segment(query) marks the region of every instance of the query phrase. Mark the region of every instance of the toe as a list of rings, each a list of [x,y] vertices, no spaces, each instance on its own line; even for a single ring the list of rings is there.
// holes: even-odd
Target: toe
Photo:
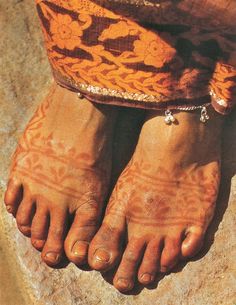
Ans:
[[[201,250],[203,243],[204,238],[204,234],[198,230],[191,230],[183,241],[181,248],[181,254],[183,258],[190,258],[194,256]]]
[[[67,225],[67,211],[58,207],[55,207],[54,209],[50,211],[50,222],[48,234],[46,242],[41,255],[44,262],[48,264],[50,266],[54,266],[58,264],[61,260],[63,254],[63,250],[64,238],[66,233]]]
[[[160,265],[160,260],[162,245],[162,240],[157,239],[159,240],[154,239],[149,242],[146,249],[142,262],[139,269],[138,275],[138,279],[141,284],[145,285],[149,284],[153,282],[159,269]]]
[[[30,236],[31,234],[31,225],[32,219],[34,215],[35,211],[35,206],[32,200],[25,197],[20,204],[17,211],[16,218],[17,225],[19,230],[26,236]]]
[[[137,240],[133,239],[135,240],[130,240],[124,253],[122,259],[115,276],[113,282],[114,286],[120,291],[122,292],[126,292],[133,289],[134,285],[135,279],[139,263],[142,258],[144,250],[146,245],[145,244],[142,240],[137,239]]]
[[[42,206],[40,205],[41,206],[37,206],[36,212],[32,222],[31,229],[31,242],[34,247],[38,250],[42,250],[45,244],[45,242],[47,237],[49,224],[49,214],[47,210]]]
[[[116,264],[119,259],[121,255],[122,242],[122,238],[125,233],[125,220],[123,217],[119,216],[114,217],[107,215],[104,219],[103,223],[101,227],[93,239],[90,245],[89,250],[88,262],[91,267],[96,270],[103,271],[107,270],[111,268]]]
[[[4,200],[6,207],[7,211],[12,214],[15,215],[18,207],[23,198],[23,189],[22,185],[15,180],[14,179],[10,179],[8,183],[7,189],[5,193]]]
[[[161,255],[160,267],[160,271],[164,273],[169,271],[169,270],[175,266],[178,261],[180,257],[181,251],[181,236],[175,238],[167,237],[164,242],[164,248]]]
[[[97,223],[99,217],[94,213],[87,213],[87,215],[82,214],[78,211],[75,216],[74,220],[65,241],[65,252],[69,260],[75,264],[79,265],[87,263],[87,259],[89,244],[96,232],[98,227]]]

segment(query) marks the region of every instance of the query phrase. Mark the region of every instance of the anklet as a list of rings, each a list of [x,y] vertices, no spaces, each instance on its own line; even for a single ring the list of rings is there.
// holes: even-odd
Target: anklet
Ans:
[[[178,110],[185,111],[191,111],[199,109],[201,109],[201,113],[200,120],[202,123],[206,123],[209,119],[209,116],[207,112],[207,107],[211,105],[211,103],[210,103],[200,106],[179,107],[175,110],[180,111]],[[173,112],[169,109],[168,108],[165,112],[165,119],[164,119],[166,124],[169,125],[175,122],[176,120],[172,113]],[[77,92],[77,95],[79,99],[82,99],[84,95],[79,92]]]
[[[197,109],[201,109],[201,113],[200,120],[202,123],[206,123],[209,119],[210,118],[207,112],[207,107],[211,105],[211,103],[208,103],[203,106],[199,106],[181,107],[180,107],[175,110],[188,111],[192,111]],[[169,109],[165,111],[165,119],[164,119],[166,124],[169,125],[175,122],[176,120],[173,115],[171,109],[170,111]]]

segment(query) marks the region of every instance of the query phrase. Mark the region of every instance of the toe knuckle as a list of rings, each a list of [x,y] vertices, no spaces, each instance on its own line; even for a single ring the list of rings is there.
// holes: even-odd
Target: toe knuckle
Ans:
[[[129,262],[135,262],[136,260],[136,256],[134,252],[135,251],[129,250],[125,253],[124,259]]]
[[[81,214],[80,221],[77,223],[73,224],[73,228],[76,229],[80,229],[86,227],[97,227],[98,225],[98,221],[99,221],[98,217],[93,217],[93,215],[89,215],[84,217]]]
[[[101,228],[100,231],[100,235],[99,235],[101,240],[103,240],[105,242],[110,241],[113,236],[117,236],[118,232],[116,228],[113,227],[109,224],[107,224],[103,223]]]
[[[110,236],[114,235],[118,233],[118,229],[117,228],[112,225],[114,224],[112,224],[107,221],[108,222],[104,222],[102,226],[103,226],[104,231]]]
[[[56,228],[52,228],[50,233],[51,233],[52,236],[58,238],[59,238],[64,235],[64,228],[62,227],[54,227]]]
[[[98,218],[96,217],[90,216],[92,217],[89,217],[86,221],[86,226],[89,226],[94,227],[92,226],[96,227],[98,224]]]
[[[42,235],[41,231],[37,228],[33,227],[32,226],[31,232],[32,236],[36,239],[39,239]]]
[[[91,213],[97,214],[100,208],[98,202],[96,200],[90,199],[86,201],[81,205],[80,209],[82,213],[82,211],[83,211]]]

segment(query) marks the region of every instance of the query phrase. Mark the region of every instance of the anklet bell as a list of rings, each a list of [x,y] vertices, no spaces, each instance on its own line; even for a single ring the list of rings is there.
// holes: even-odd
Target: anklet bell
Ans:
[[[209,119],[209,115],[208,115],[206,107],[202,107],[200,120],[202,123],[206,123]]]
[[[175,120],[174,116],[173,116],[171,111],[170,110],[166,110],[165,113],[165,122],[167,125],[171,125],[170,124],[175,122]]]
[[[77,95],[79,99],[82,99],[83,97],[83,95],[79,92],[77,92]]]
[[[178,110],[189,111],[198,110],[196,109],[201,109],[201,113],[200,120],[202,123],[206,123],[210,118],[207,112],[207,110],[206,106],[193,106],[189,107],[178,108]],[[170,110],[166,110],[165,113],[165,122],[168,126],[169,125],[175,122],[176,120],[173,115],[171,111]]]

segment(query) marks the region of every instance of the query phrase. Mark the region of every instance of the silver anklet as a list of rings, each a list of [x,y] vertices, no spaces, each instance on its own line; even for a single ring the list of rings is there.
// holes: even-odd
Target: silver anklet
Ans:
[[[207,107],[211,105],[211,103],[209,103],[202,106],[196,106],[184,107],[180,107],[175,110],[179,111],[177,110],[186,111],[192,111],[197,109],[201,109],[201,113],[200,120],[202,123],[206,123],[209,119],[210,118],[207,112]],[[165,119],[164,119],[166,124],[169,125],[176,122],[176,120],[172,113],[172,111],[168,109],[168,110],[165,111]]]
[[[200,120],[202,123],[206,123],[209,119],[209,116],[207,112],[207,107],[211,105],[211,103],[209,103],[202,106],[195,106],[183,107],[179,107],[175,110],[188,111],[192,111],[197,109],[201,109],[201,113]],[[173,112],[169,109],[165,111],[165,119],[164,119],[166,124],[169,125],[176,122],[176,120],[172,113]],[[77,92],[78,98],[82,99],[83,97],[83,93],[82,95],[79,91],[78,94]]]

